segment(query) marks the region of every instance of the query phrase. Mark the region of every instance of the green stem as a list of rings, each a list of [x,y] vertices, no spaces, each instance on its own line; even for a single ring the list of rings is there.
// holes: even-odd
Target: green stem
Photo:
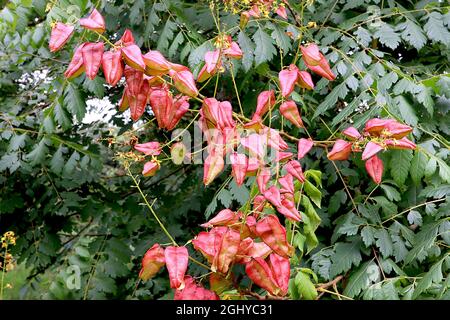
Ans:
[[[147,199],[139,185],[139,184],[134,176],[131,172],[131,171],[128,165],[126,168],[130,177],[131,177],[134,183],[145,203],[147,207],[157,221],[163,231],[167,236],[170,240],[174,246],[178,246],[178,245],[174,239],[170,234],[161,221],[151,206],[154,204],[150,205]]]

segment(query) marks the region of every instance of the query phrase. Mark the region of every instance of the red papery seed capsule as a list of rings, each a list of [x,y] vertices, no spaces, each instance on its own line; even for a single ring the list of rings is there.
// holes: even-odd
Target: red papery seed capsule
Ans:
[[[410,126],[402,124],[396,121],[392,122],[388,123],[382,133],[385,136],[391,137],[395,139],[400,139],[404,137],[414,130]]]
[[[362,160],[364,161],[372,157],[385,148],[379,144],[371,141],[369,142],[368,142],[362,154]]]
[[[226,233],[223,236],[219,245],[220,246],[216,246],[217,251],[210,269],[214,272],[227,273],[232,262],[233,262],[239,247],[240,239],[240,233],[232,229],[228,229]]]
[[[152,50],[142,56],[146,66],[145,70],[147,74],[152,75],[162,75],[166,73],[171,69],[171,65],[170,64],[160,52],[155,50]]]
[[[142,263],[142,267],[140,271],[139,276],[143,281],[146,281],[153,277],[157,274],[161,267],[165,266],[165,262],[164,249],[160,245],[156,243],[149,249],[148,249],[143,258]]]
[[[346,141],[341,139],[338,139],[333,146],[332,150],[329,152],[327,156],[329,160],[337,161],[338,160],[347,160],[349,157],[352,150],[352,143]]]
[[[261,239],[275,252],[281,256],[288,258],[294,254],[294,248],[286,241],[286,230],[281,224],[278,219],[275,215],[268,215],[263,218],[257,222],[256,230]]]
[[[316,44],[310,44],[305,47],[301,46],[302,55],[306,66],[312,71],[329,80],[334,80],[336,76],[334,74],[331,70],[327,61],[321,52]]]
[[[183,289],[185,285],[184,281],[184,277],[187,270],[188,264],[188,251],[186,247],[180,247],[170,246],[165,249],[165,256],[166,266],[168,270],[169,274],[170,284],[171,288],[179,289]]]
[[[305,182],[305,177],[302,170],[301,166],[299,162],[295,160],[292,160],[287,163],[286,164],[284,167],[289,174],[290,172],[290,174],[301,182]]]
[[[250,159],[252,156],[257,158],[260,162],[264,157],[266,150],[266,141],[263,137],[256,133],[253,133],[246,137],[241,139],[241,142],[242,146],[248,150],[250,154]]]
[[[105,21],[103,17],[97,10],[98,9],[93,9],[93,10],[90,15],[86,18],[81,18],[79,21],[81,26],[87,29],[99,32],[99,33],[103,33],[105,30]]]
[[[283,6],[279,6],[276,11],[277,14],[281,17],[287,20],[288,19],[287,14],[286,8]]]
[[[253,211],[257,213],[262,213],[263,210],[266,203],[265,197],[263,195],[259,195],[255,197],[253,201]]]
[[[294,90],[294,88],[298,78],[298,74],[299,70],[298,69],[295,65],[291,64],[288,69],[287,69],[280,71],[279,75],[279,79],[281,91],[283,97],[288,97]]]
[[[53,28],[52,27],[51,34],[49,43],[49,47],[51,52],[55,52],[59,50],[68,42],[74,31],[74,26],[67,25],[60,22],[57,22]]]
[[[142,173],[143,176],[146,177],[154,176],[158,170],[159,170],[160,166],[159,162],[155,161],[156,160],[152,160],[145,163],[144,166]]]
[[[90,79],[93,80],[96,76],[101,64],[104,49],[104,45],[101,41],[97,43],[87,43],[83,46],[82,51],[83,63],[85,67],[86,76]]]
[[[273,206],[277,207],[282,205],[281,202],[281,196],[280,191],[276,186],[272,186],[266,190],[263,194],[264,196]]]
[[[173,130],[178,123],[187,111],[188,111],[189,107],[189,103],[188,102],[189,98],[190,97],[186,96],[179,95],[174,98],[172,105],[172,108],[168,109],[168,111],[166,114],[166,125],[165,125],[167,130]]]
[[[312,43],[305,46],[300,46],[302,57],[305,63],[308,67],[312,66],[316,66],[319,65],[320,61],[322,58],[322,54],[319,49],[319,48],[316,44]]]
[[[235,263],[242,264],[243,264],[247,263],[251,261],[251,256],[248,254],[254,243],[253,239],[249,237],[245,237],[247,238],[242,239],[239,245],[239,248],[237,253],[236,254]]]
[[[119,111],[122,112],[123,112],[129,108],[128,94],[127,93],[128,91],[126,87],[121,98],[119,102]]]
[[[300,138],[298,144],[298,160],[299,160],[305,157],[306,154],[311,150],[314,145],[314,143],[312,139],[310,138],[306,139],[304,138]]]
[[[365,168],[369,175],[376,184],[380,184],[382,180],[382,176],[384,168],[384,166],[382,161],[376,154],[369,159],[365,162]]]
[[[125,30],[121,38],[116,42],[115,43],[116,46],[127,46],[135,43],[135,41],[134,37],[132,33],[129,29],[125,29]]]
[[[230,58],[239,59],[241,59],[243,55],[243,53],[238,44],[238,43],[234,42],[231,42],[230,47],[226,49],[223,51],[224,55]]]
[[[383,130],[385,130],[387,126],[391,123],[396,122],[394,119],[382,119],[374,118],[367,121],[364,130],[366,132],[373,136],[379,136]]]
[[[309,90],[313,90],[315,86],[311,76],[308,72],[304,71],[298,71],[298,76],[296,84],[300,86],[302,88]]]
[[[213,263],[213,259],[216,254],[216,250],[215,245],[216,242],[220,242],[219,240],[228,229],[229,228],[222,226],[212,228],[209,232],[202,231],[192,241],[194,248],[202,253],[208,261],[209,263]]]
[[[293,201],[285,198],[281,201],[281,205],[277,207],[277,211],[284,215],[286,218],[292,221],[299,221],[301,220],[301,216],[297,209],[296,210],[295,204]]]
[[[272,253],[272,249],[267,245],[263,242],[254,242],[248,253],[250,257],[255,258],[260,258],[264,259]]]
[[[268,264],[264,260],[260,258],[252,258],[250,262],[246,264],[246,273],[251,280],[257,285],[262,288],[266,290],[272,295],[278,295],[281,290],[278,286],[275,279],[274,279],[272,271]]]
[[[253,117],[257,116],[258,118],[262,118],[275,104],[276,101],[274,91],[272,90],[267,90],[269,91],[264,91],[259,94],[257,100],[257,106],[256,111]]]
[[[128,90],[131,96],[136,96],[140,92],[142,85],[144,81],[143,76],[143,72],[138,71],[133,68],[129,66],[125,66],[124,73],[127,85]]]
[[[137,121],[143,114],[145,110],[147,103],[150,90],[150,88],[147,82],[143,82],[140,90],[136,96],[131,95],[131,93],[128,94],[128,99],[130,106],[130,114],[133,121]]]
[[[221,61],[220,50],[217,50],[213,51],[209,51],[205,53],[205,63],[207,74],[208,72],[211,76],[212,75],[221,67]]]
[[[239,218],[236,212],[232,211],[229,209],[222,209],[216,216],[205,223],[200,225],[200,226],[205,228],[219,226],[229,226],[234,224],[238,222]]]
[[[352,140],[357,140],[362,137],[361,136],[361,135],[357,129],[351,126],[352,127],[349,127],[342,132],[345,136]]]
[[[386,139],[384,142],[388,148],[389,149],[409,149],[413,150],[416,149],[417,146],[411,141],[405,137],[402,138],[398,140],[396,139]]]
[[[274,253],[269,256],[271,271],[272,269],[273,276],[277,283],[279,288],[281,289],[281,295],[286,295],[288,291],[289,282],[290,276],[290,264],[289,259],[280,256]]]
[[[72,79],[78,77],[80,74],[84,72],[85,68],[83,60],[82,51],[85,44],[86,43],[83,43],[75,49],[75,51],[71,61],[70,62],[68,67],[64,74],[65,78]]]
[[[122,55],[127,65],[139,71],[144,72],[146,66],[140,49],[137,45],[133,44],[131,44],[121,49]]]
[[[169,91],[165,89],[158,90],[152,90],[149,96],[149,100],[151,107],[156,119],[159,127],[164,129],[166,126],[166,109],[172,109],[173,99]]]
[[[286,101],[280,105],[280,112],[286,119],[299,128],[304,128],[304,125],[299,112],[297,106],[294,101],[290,100]]]
[[[276,154],[275,161],[278,162],[282,162],[291,159],[293,157],[293,153],[289,152],[287,152],[277,151]]]
[[[153,141],[154,142],[149,142],[141,144],[136,144],[134,145],[134,149],[143,153],[146,155],[155,156],[159,155],[161,152],[161,147],[159,142]]]
[[[262,138],[266,140],[269,146],[278,151],[280,151],[285,150],[289,148],[288,144],[282,139],[280,134],[278,130],[267,127],[265,127],[260,134]]]
[[[256,181],[257,181],[258,188],[261,193],[264,193],[266,190],[266,186],[269,181],[271,177],[271,172],[269,168],[265,167],[263,168],[261,168],[261,169],[257,175]]]
[[[222,171],[224,167],[224,162],[223,155],[219,152],[211,152],[207,157],[205,160],[204,169],[204,173],[203,182],[206,186],[210,184]]]
[[[293,180],[293,176],[289,173],[286,174],[278,179],[278,182],[281,186],[282,187],[280,191],[282,193],[291,193],[293,194],[295,192]]]
[[[185,287],[181,289],[176,290],[174,296],[174,300],[220,300],[216,293],[210,290],[206,289],[200,285],[196,284],[194,279],[190,276],[186,276],[183,281],[185,283]]]
[[[248,166],[248,158],[243,154],[239,154],[235,152],[235,153],[230,154],[230,160],[232,168],[232,176],[233,176],[235,180],[237,185],[240,186],[242,185],[245,179],[246,174]]]
[[[114,86],[118,83],[121,78],[123,74],[122,55],[120,51],[108,51],[103,53],[102,60],[102,67],[106,82],[112,86]]]
[[[202,107],[200,111],[201,116],[206,119],[208,128],[217,128],[220,130],[227,128],[235,128],[235,122],[232,115],[233,113],[231,104],[227,101],[220,102],[213,98],[204,99]]]
[[[317,66],[309,66],[310,70],[319,75],[331,81],[335,79],[337,77],[336,76],[332,71],[330,68],[328,63],[324,57],[323,57],[319,65]]]
[[[183,70],[178,72],[171,69],[170,71],[169,69],[169,74],[172,79],[174,84],[178,91],[189,96],[194,97],[198,96],[199,93],[197,88],[195,82],[194,78],[192,74],[189,70]]]

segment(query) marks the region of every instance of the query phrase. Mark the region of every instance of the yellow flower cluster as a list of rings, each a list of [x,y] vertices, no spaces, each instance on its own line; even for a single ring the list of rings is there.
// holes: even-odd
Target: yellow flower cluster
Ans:
[[[0,241],[2,248],[5,248],[10,245],[15,245],[16,243],[16,238],[14,232],[10,231],[9,231],[5,233],[4,234],[0,240]]]

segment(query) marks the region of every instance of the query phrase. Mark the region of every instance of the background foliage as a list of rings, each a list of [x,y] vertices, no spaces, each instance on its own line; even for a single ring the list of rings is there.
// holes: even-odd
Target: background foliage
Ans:
[[[450,131],[450,7],[443,1],[341,0],[291,1],[288,22],[277,16],[250,21],[244,30],[239,28],[239,15],[220,11],[221,31],[227,30],[238,42],[244,53],[242,61],[234,62],[233,69],[245,114],[249,118],[255,110],[257,93],[277,86],[278,71],[293,60],[300,40],[319,43],[338,78],[332,82],[317,78],[316,90],[294,94],[309,132],[316,140],[332,140],[350,124],[360,129],[370,117],[392,117],[415,128],[413,134],[418,151],[391,151],[382,154],[385,168],[382,184],[377,188],[365,173],[363,162],[356,160],[331,163],[322,148],[315,148],[303,162],[309,170],[303,206],[306,218],[302,231],[292,238],[299,251],[289,293],[293,299],[426,299],[449,299],[450,193],[449,141]],[[0,2],[0,232],[15,231],[18,243],[10,250],[17,263],[15,269],[6,273],[4,284],[11,284],[12,288],[5,290],[5,298],[106,299],[158,299],[171,297],[166,270],[145,284],[137,282],[141,256],[154,242],[168,242],[147,210],[142,204],[142,199],[123,168],[113,159],[115,152],[130,150],[126,145],[108,143],[107,137],[115,136],[125,142],[130,136],[122,134],[132,128],[132,123],[114,109],[110,121],[82,121],[90,109],[107,108],[98,98],[116,105],[123,87],[109,88],[100,75],[92,81],[82,76],[69,83],[63,76],[75,44],[94,36],[78,32],[64,50],[52,55],[47,48],[51,21],[64,21],[84,16],[96,5],[105,17],[108,33],[114,41],[129,27],[142,48],[160,50],[167,58],[188,65],[196,74],[202,66],[204,52],[212,48],[211,40],[217,33],[208,1],[68,1],[16,0]],[[189,240],[201,229],[197,226],[223,207],[239,208],[247,200],[251,183],[239,188],[227,179],[229,168],[208,188],[202,187],[202,165],[165,165],[154,178],[141,180],[142,188],[171,233],[180,242]],[[221,74],[218,98],[237,104],[231,74]],[[141,122],[145,129],[132,132],[143,142],[162,138],[167,134],[149,123]],[[284,124],[285,130],[295,137],[305,136],[304,132]],[[201,92],[207,96],[215,90],[212,82]],[[325,290],[321,284],[334,280],[336,285]],[[204,271],[191,265],[190,272],[199,275]],[[186,125],[193,117],[186,115],[179,126]],[[280,116],[276,112],[273,122],[280,123]],[[191,107],[198,109],[199,104],[192,100]],[[154,118],[146,112],[146,121]]]

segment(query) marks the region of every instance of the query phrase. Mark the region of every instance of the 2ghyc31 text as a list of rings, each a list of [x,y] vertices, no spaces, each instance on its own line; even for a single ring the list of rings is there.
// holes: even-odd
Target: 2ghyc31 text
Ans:
[[[211,314],[218,315],[216,314],[225,315],[272,315],[272,305],[257,305],[259,304],[251,305],[220,305],[219,309],[218,307],[202,306],[188,306],[184,304],[182,306],[178,306],[176,310],[176,315],[202,315],[206,318]]]

